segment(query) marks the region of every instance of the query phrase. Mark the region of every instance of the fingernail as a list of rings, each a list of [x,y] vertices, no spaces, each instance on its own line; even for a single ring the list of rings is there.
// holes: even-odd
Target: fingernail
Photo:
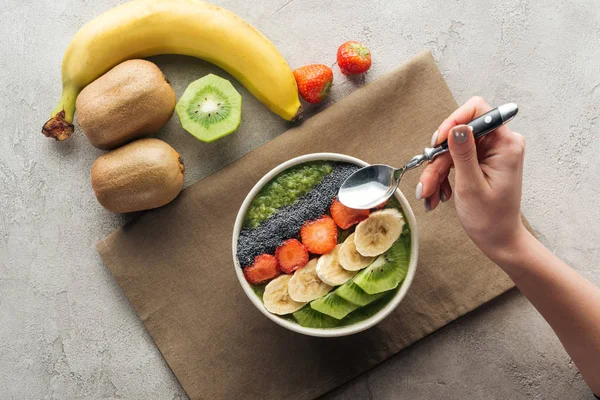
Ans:
[[[441,202],[446,202],[447,199],[446,194],[443,190],[441,191],[440,192],[440,198]]]
[[[421,200],[422,198],[423,186],[421,182],[419,182],[416,187],[416,190],[415,195],[417,200]]]
[[[424,202],[424,208],[426,213],[431,211],[431,203],[429,198],[426,198]]]
[[[437,143],[438,133],[439,133],[437,129],[432,136],[431,141],[431,147],[435,147],[436,143]]]
[[[467,142],[470,129],[467,125],[460,125],[453,128],[452,129],[452,134],[454,138],[455,143],[460,144]]]

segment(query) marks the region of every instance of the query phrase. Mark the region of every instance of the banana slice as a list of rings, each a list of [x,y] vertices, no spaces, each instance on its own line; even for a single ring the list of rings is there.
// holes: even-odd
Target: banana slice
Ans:
[[[340,265],[338,256],[341,245],[338,244],[332,251],[321,256],[318,260],[316,270],[318,277],[325,283],[331,286],[335,286],[342,285],[356,275],[357,271],[350,271],[346,270]]]
[[[294,301],[289,295],[288,289],[288,285],[292,275],[282,275],[267,284],[263,296],[263,302],[267,310],[272,314],[283,315],[295,312],[304,306],[306,303]]]
[[[303,267],[295,271],[288,284],[288,289],[290,297],[295,301],[300,302],[308,302],[323,296],[329,292],[332,288],[331,286],[321,281],[316,272],[317,259],[312,259]]]
[[[339,250],[338,257],[340,265],[345,269],[349,271],[357,271],[362,269],[366,267],[372,263],[375,257],[366,257],[362,255],[356,250],[355,239],[355,233],[351,233],[341,246]]]
[[[363,256],[368,257],[378,256],[388,250],[399,237],[404,226],[404,220],[402,214],[396,209],[391,208],[371,213],[367,219],[359,223],[355,231],[354,242],[356,246],[356,250]]]

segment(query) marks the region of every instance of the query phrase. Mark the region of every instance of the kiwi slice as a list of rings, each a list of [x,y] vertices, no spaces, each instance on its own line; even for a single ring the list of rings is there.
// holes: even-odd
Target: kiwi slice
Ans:
[[[184,129],[200,140],[206,142],[211,142],[234,132],[240,126],[242,100],[241,96],[229,81],[212,74],[210,74],[191,83],[187,88],[177,104],[176,109],[177,114]]]
[[[383,296],[374,301],[365,307],[361,307],[347,315],[341,322],[344,326],[348,325],[352,325],[365,320],[371,317],[381,310],[391,299],[394,295],[396,291],[388,291],[383,294]]]
[[[311,308],[322,313],[335,318],[339,320],[343,318],[351,312],[357,309],[359,306],[348,301],[338,296],[334,293],[330,293],[320,298],[315,300],[310,303]]]
[[[298,324],[304,327],[315,328],[332,328],[336,327],[340,325],[340,321],[327,315],[321,313],[313,309],[308,305],[293,313],[293,315]]]
[[[361,307],[365,306],[385,295],[388,292],[384,292],[375,294],[368,294],[352,281],[350,281],[337,288],[334,293],[341,298],[349,302]]]
[[[403,234],[399,238],[386,253],[380,256],[369,266],[358,273],[354,279],[354,283],[368,294],[375,294],[387,291],[396,288],[399,283],[403,281],[407,273],[410,256],[410,243],[409,235]]]

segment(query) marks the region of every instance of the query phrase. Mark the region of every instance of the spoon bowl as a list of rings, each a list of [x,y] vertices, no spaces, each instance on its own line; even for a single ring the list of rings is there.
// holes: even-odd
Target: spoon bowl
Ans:
[[[389,198],[395,191],[399,183],[399,179],[395,179],[394,175],[395,169],[387,165],[381,164],[375,164],[361,169],[349,177],[344,183],[338,195],[341,202],[348,207],[356,209],[370,209],[376,207]]]

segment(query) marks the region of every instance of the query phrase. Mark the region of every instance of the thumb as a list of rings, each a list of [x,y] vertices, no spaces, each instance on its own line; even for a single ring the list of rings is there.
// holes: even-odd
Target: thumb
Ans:
[[[470,127],[466,125],[458,125],[451,129],[448,139],[448,145],[450,153],[452,157],[456,172],[456,177],[457,181],[469,182],[474,185],[477,186],[485,180],[478,160],[474,136]]]

